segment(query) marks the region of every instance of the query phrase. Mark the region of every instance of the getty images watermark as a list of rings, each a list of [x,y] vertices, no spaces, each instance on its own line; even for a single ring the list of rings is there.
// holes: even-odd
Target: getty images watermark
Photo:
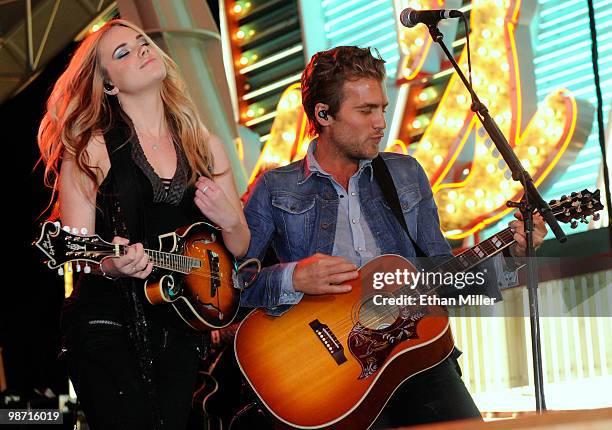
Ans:
[[[461,291],[467,287],[480,287],[485,284],[487,270],[468,272],[444,272],[412,271],[408,269],[397,269],[391,272],[373,272],[372,287],[376,290],[381,290],[386,287],[400,285],[400,288],[394,289],[392,293],[382,294],[375,294],[372,299],[374,305],[385,306],[433,306],[492,305],[496,304],[496,299],[479,294],[461,294],[456,297],[446,297],[439,295],[450,292],[451,287]]]

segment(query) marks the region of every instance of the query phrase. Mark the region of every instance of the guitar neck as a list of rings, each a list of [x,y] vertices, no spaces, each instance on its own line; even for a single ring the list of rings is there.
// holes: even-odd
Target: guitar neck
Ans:
[[[433,269],[434,272],[445,272],[456,273],[466,271],[479,264],[485,260],[501,252],[515,242],[513,233],[510,228],[506,228],[498,233],[470,248],[460,254],[441,264]]]
[[[185,274],[189,274],[192,269],[201,267],[201,261],[195,258],[177,254],[159,251],[147,249],[145,251],[149,257],[149,261],[152,262],[154,267]]]
[[[184,274],[188,274],[195,268],[199,268],[202,266],[202,262],[196,258],[168,252],[164,252],[150,249],[143,250],[148,254],[149,260],[153,265],[155,267],[170,271],[176,272]],[[114,256],[118,257],[126,254],[128,247],[125,245],[112,245],[114,248]]]

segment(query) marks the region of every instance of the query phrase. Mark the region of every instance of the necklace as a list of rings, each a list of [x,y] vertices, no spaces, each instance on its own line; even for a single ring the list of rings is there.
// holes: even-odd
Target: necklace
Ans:
[[[161,143],[159,142],[157,143],[153,143],[151,144],[151,148],[156,151],[160,148]],[[135,126],[134,127],[135,131],[137,136],[142,143],[142,139],[140,139],[140,136],[142,136],[142,132],[141,134]]]

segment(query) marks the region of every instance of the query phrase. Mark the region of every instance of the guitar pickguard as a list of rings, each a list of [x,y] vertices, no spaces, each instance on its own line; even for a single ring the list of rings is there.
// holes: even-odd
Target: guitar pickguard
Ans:
[[[363,379],[370,376],[380,369],[391,352],[396,345],[406,340],[418,338],[416,331],[418,323],[427,313],[420,309],[415,312],[414,307],[399,307],[400,311],[399,315],[393,324],[383,329],[372,329],[367,327],[359,322],[354,326],[349,334],[347,342],[351,354],[357,359],[361,366],[362,371],[358,379]]]

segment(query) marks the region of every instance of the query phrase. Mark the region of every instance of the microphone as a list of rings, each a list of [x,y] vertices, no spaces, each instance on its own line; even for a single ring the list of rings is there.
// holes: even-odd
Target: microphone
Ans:
[[[438,10],[423,10],[419,11],[412,8],[405,8],[400,15],[400,21],[403,26],[411,28],[420,23],[427,25],[435,25],[441,20],[451,18],[460,18],[463,14],[457,10],[446,10],[442,9]]]

